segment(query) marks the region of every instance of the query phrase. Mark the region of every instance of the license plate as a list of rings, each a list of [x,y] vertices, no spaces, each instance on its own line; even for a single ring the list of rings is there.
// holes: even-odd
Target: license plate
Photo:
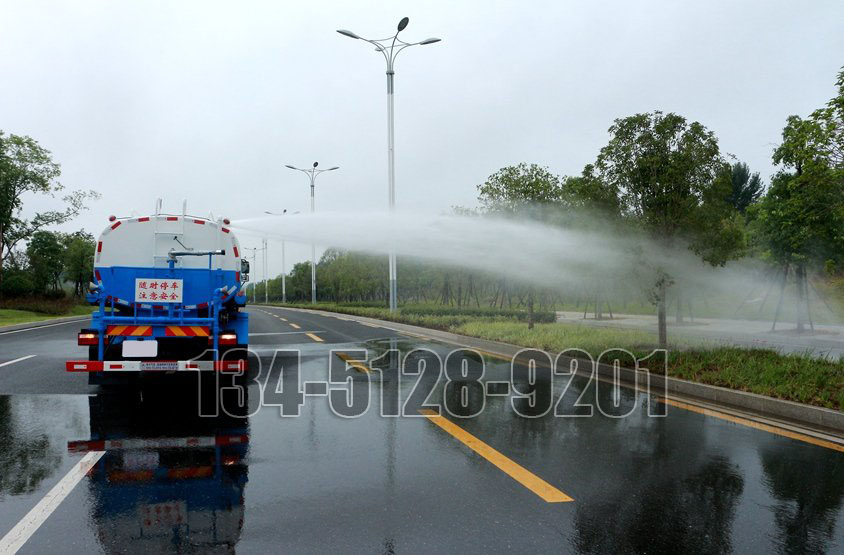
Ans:
[[[141,361],[140,366],[140,370],[163,371],[178,371],[178,361]]]
[[[158,353],[158,342],[155,340],[145,340],[141,341],[137,340],[124,340],[122,344],[122,353],[123,357],[155,357]]]
[[[127,470],[143,470],[154,469],[159,466],[159,453],[156,451],[126,451],[123,455],[123,468]]]
[[[187,509],[186,502],[182,501],[172,501],[163,503],[144,505],[139,506],[139,516],[142,530],[150,534],[166,532],[172,534],[172,528],[175,526],[182,526],[187,524]]]

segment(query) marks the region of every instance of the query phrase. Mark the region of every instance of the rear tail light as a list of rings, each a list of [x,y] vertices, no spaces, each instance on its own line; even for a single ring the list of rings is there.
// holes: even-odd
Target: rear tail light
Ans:
[[[78,333],[78,345],[98,345],[98,334],[95,332],[84,331]]]
[[[237,334],[229,332],[226,332],[219,335],[219,345],[237,345]]]

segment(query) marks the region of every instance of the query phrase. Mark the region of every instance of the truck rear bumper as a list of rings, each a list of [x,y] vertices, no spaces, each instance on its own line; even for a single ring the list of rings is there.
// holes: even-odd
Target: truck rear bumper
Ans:
[[[191,372],[198,371],[239,372],[249,369],[247,360],[237,360],[201,361],[66,361],[66,371],[71,372],[162,372],[185,371]]]

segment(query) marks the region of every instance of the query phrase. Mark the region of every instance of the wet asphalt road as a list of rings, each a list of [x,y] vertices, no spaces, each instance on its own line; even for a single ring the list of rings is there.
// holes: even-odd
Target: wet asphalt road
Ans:
[[[601,553],[841,552],[844,547],[844,453],[670,405],[665,417],[649,417],[666,407],[645,394],[591,384],[580,378],[542,388],[543,372],[537,367],[536,395],[511,403],[511,395],[486,395],[474,379],[478,361],[451,358],[445,362],[452,384],[437,375],[439,362],[433,353],[416,351],[405,363],[405,375],[399,375],[396,348],[404,355],[423,347],[445,359],[452,347],[329,316],[251,307],[251,346],[260,358],[261,372],[252,371],[242,399],[234,389],[223,393],[224,415],[200,419],[197,412],[213,406],[213,387],[199,391],[191,380],[163,380],[132,391],[101,391],[87,385],[86,375],[65,373],[64,360],[85,357],[85,349],[75,345],[76,323],[0,335],[0,364],[31,355],[36,356],[0,367],[0,538],[12,530],[87,456],[100,458],[24,542],[20,552],[315,552],[384,553],[521,551]],[[510,381],[509,363],[486,358],[485,381]],[[303,383],[328,380],[330,359],[335,379],[330,397]],[[353,359],[366,348],[370,362],[348,369],[332,348]],[[524,368],[513,380],[518,391],[528,392],[533,375]],[[419,412],[444,406],[443,416],[427,418]],[[580,416],[554,417],[554,411]]]

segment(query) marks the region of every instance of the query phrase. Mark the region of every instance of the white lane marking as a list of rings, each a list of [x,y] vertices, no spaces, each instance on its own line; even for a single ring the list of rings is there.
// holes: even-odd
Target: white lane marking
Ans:
[[[7,555],[12,555],[17,552],[45,521],[103,455],[105,451],[91,451],[84,456],[39,502],[21,521],[0,540],[0,553]]]
[[[301,331],[279,332],[264,332],[250,333],[248,337],[259,336],[284,335],[291,334],[316,333],[323,333],[323,330],[312,330],[308,331]]]
[[[34,357],[37,355],[28,355],[13,360],[1,363],[0,362],[0,367],[3,367],[9,365],[29,359]]]
[[[81,319],[64,322],[42,325],[16,330],[0,332],[0,335],[3,335],[35,330],[62,325],[84,322],[87,318],[81,318]]]

